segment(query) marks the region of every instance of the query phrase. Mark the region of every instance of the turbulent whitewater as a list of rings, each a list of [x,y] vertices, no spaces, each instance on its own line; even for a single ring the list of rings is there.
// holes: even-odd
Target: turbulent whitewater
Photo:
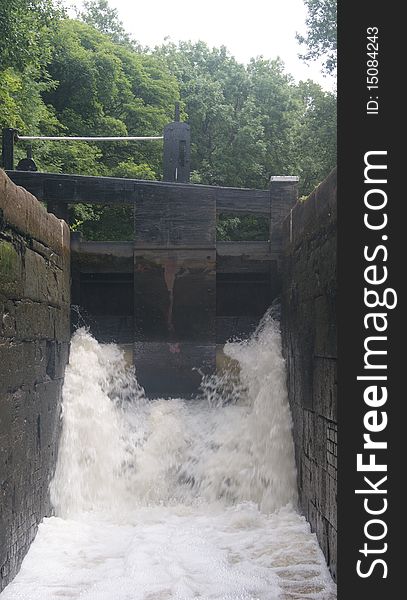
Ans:
[[[57,466],[50,490],[56,517],[45,518],[16,579],[2,593],[1,600],[55,600],[63,598],[86,600],[242,600],[335,599],[335,588],[314,535],[296,509],[296,470],[280,337],[277,324],[268,313],[250,340],[226,344],[225,353],[239,367],[218,377],[204,378],[200,397],[195,400],[171,399],[148,400],[118,346],[100,344],[81,328],[72,337],[70,358],[63,391],[62,430]]]

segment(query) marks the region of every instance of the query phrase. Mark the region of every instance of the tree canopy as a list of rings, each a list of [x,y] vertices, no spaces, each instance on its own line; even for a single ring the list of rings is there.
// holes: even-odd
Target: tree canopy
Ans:
[[[307,29],[306,37],[299,35],[297,37],[299,41],[307,46],[307,50],[303,56],[304,60],[314,60],[322,57],[324,61],[324,67],[327,73],[332,73],[336,71],[337,57],[337,0],[304,0],[308,13],[306,21]]]
[[[78,10],[77,13],[79,19],[103,33],[108,35],[115,42],[127,44],[132,44],[131,36],[127,33],[116,9],[110,7],[107,0],[86,0],[83,4],[84,10],[82,11]]]
[[[52,0],[8,0],[0,3],[0,70],[11,66],[24,71],[28,66],[37,68],[46,64],[51,47],[56,25],[63,12],[58,3]]]
[[[69,18],[54,0],[11,0],[0,4],[0,16],[3,35],[0,40],[0,127],[15,127],[25,135],[161,135],[165,125],[173,119],[174,103],[180,101],[182,118],[191,124],[191,146],[192,182],[217,185],[266,188],[271,175],[299,175],[300,193],[307,194],[327,175],[336,163],[336,97],[311,81],[295,83],[279,59],[253,58],[247,66],[240,63],[223,47],[211,48],[204,42],[165,43],[153,49],[143,48],[127,34],[116,10],[111,8],[106,0],[88,0],[76,18]],[[42,171],[155,179],[162,178],[162,142],[117,142],[110,144],[76,142],[68,144],[38,141],[33,144],[34,160]],[[119,235],[116,225],[122,219],[128,229],[129,215],[120,209],[115,215],[104,208],[79,206],[73,211],[73,227],[84,231],[90,237],[100,235],[106,237],[110,228],[113,239]],[[219,228],[219,235],[228,238],[245,234],[255,236],[268,229],[263,224],[230,220]],[[24,156],[25,148],[18,144],[17,158]],[[332,4],[327,0],[319,0],[323,4]]]

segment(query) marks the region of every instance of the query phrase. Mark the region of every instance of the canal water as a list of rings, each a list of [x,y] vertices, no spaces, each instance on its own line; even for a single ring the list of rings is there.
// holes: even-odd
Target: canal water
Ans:
[[[227,344],[224,351],[235,367],[216,377],[204,378],[200,397],[196,400],[168,399],[148,400],[118,346],[100,344],[84,329],[79,329],[72,338],[70,360],[66,373],[63,396],[62,431],[57,467],[50,489],[56,516],[45,518],[16,578],[1,594],[1,600],[281,600],[296,599],[335,600],[336,592],[317,541],[308,524],[296,509],[296,475],[290,416],[278,325],[268,313],[251,339]]]

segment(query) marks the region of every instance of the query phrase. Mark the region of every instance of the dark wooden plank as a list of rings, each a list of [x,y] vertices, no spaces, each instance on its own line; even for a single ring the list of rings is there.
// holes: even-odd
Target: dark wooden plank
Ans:
[[[270,265],[271,261],[276,260],[278,255],[271,246],[269,242],[264,241],[244,242],[217,242],[217,274],[228,273],[270,273]]]
[[[217,213],[244,214],[256,214],[270,217],[270,190],[265,190],[230,188],[224,188],[218,187],[217,190]]]
[[[211,186],[154,181],[135,180],[123,178],[101,177],[16,171],[7,171],[8,176],[17,184],[24,187],[40,200],[57,200],[62,202],[77,203],[120,204],[137,202],[139,192],[155,190],[162,193],[166,190],[193,190],[193,200],[199,201],[200,197],[205,197],[210,189],[212,190]]]
[[[131,241],[81,241],[79,247],[79,252],[90,255],[95,255],[110,256],[120,258],[133,258],[133,247],[134,243]]]
[[[216,241],[216,248],[218,256],[246,256],[253,259],[264,258],[270,258],[279,250],[272,245],[267,241]],[[77,244],[71,246],[73,251],[91,255],[111,256],[119,258],[132,258],[134,246],[141,248],[146,247],[142,244],[139,246],[131,241],[88,241],[82,240]],[[183,247],[177,245],[177,250],[181,251],[190,249],[187,246]],[[202,246],[201,250],[206,250]]]
[[[233,273],[237,274],[240,273],[255,274],[268,273],[270,269],[270,259],[260,261],[256,260],[246,261],[239,256],[224,256],[217,258],[217,274]]]
[[[268,259],[278,252],[274,245],[267,241],[216,241],[216,248],[218,256],[246,256],[253,259],[264,258]],[[142,244],[139,246],[131,241],[91,241],[81,240],[78,244],[72,245],[72,251],[79,252],[90,255],[111,256],[119,258],[132,258],[134,246],[141,248],[146,247]],[[177,245],[177,250],[181,251],[190,249],[187,246],[183,247]],[[204,247],[195,249],[199,249],[205,250]]]
[[[228,213],[270,215],[270,192],[266,190],[245,189],[156,181],[133,180],[131,179],[74,175],[16,171],[7,171],[8,176],[17,184],[25,188],[39,199],[73,203],[88,203],[111,204],[137,203],[140,193],[151,193],[153,189],[158,193],[164,190],[180,193],[189,191],[191,202],[199,202],[210,193],[216,194],[216,209],[218,213]]]
[[[163,165],[163,180],[175,182],[189,182],[190,176],[190,126],[186,123],[176,122],[167,125],[164,130]]]
[[[203,194],[201,190],[197,193],[193,186],[185,188],[168,189],[158,188],[140,191],[135,211],[135,246],[145,248],[167,248],[179,246],[190,247],[215,247],[216,214],[215,195],[213,190],[207,189]]]
[[[88,242],[81,241],[80,244],[71,244],[71,261],[73,267],[78,267],[81,273],[133,273],[133,242],[100,242],[96,241]]]
[[[2,168],[6,170],[14,168],[14,145],[16,133],[16,130],[11,128],[4,128],[2,131]]]
[[[50,200],[63,201],[71,203],[104,203],[108,204],[137,202],[139,192],[155,190],[193,190],[194,200],[198,201],[210,191],[216,192],[217,213],[230,213],[255,214],[270,216],[270,209],[274,204],[277,213],[277,207],[282,201],[286,206],[288,197],[290,205],[295,200],[298,183],[297,178],[275,178],[270,185],[270,190],[263,190],[167,182],[159,181],[149,181],[120,178],[84,176],[77,175],[16,171],[7,171],[8,176],[18,185],[23,186],[41,200]]]
[[[298,177],[271,177],[270,189],[272,200],[270,218],[270,238],[277,241],[281,244],[282,240],[282,224],[284,220],[289,214],[292,208],[298,200]]]
[[[268,258],[270,255],[270,243],[267,241],[218,241],[216,245],[218,256],[245,256],[255,259]]]
[[[135,339],[139,341],[150,341],[174,343],[185,341],[200,343],[215,341],[216,278],[215,251],[211,249],[205,250],[147,250],[135,249],[134,287],[135,295]]]

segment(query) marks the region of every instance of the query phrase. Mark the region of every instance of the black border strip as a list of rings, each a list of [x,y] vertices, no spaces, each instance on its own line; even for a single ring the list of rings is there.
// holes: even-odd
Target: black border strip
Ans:
[[[339,421],[338,442],[339,453],[338,484],[338,599],[345,600],[400,598],[406,594],[403,542],[405,534],[405,501],[403,491],[406,453],[404,442],[407,438],[407,425],[404,415],[406,395],[402,378],[404,355],[403,342],[406,329],[403,317],[402,264],[406,259],[407,224],[403,220],[406,199],[401,184],[405,169],[402,131],[406,129],[404,101],[405,75],[404,59],[405,27],[396,2],[341,0],[338,4],[338,284]],[[357,472],[356,455],[362,452],[366,463],[370,451],[363,449],[365,428],[363,419],[368,410],[374,410],[364,402],[364,391],[368,385],[386,386],[388,397],[384,406],[374,408],[382,424],[385,412],[389,422],[384,430],[370,437],[388,443],[387,449],[375,450],[376,462],[388,465],[387,472]],[[395,288],[398,298],[397,308],[380,307],[376,310],[387,313],[388,329],[382,333],[388,339],[376,341],[387,354],[374,357],[376,366],[386,362],[387,369],[364,370],[366,336],[375,335],[372,318],[366,330],[363,317],[376,309],[366,308],[364,301],[364,287],[377,290],[382,296],[385,288]],[[367,61],[376,59],[368,56],[368,27],[378,28],[378,89],[367,90]],[[368,151],[386,151],[387,155],[373,155],[367,160],[388,166],[381,173],[386,173],[387,183],[366,183],[364,175],[364,157]],[[369,520],[376,518],[384,521],[388,530],[381,540],[368,540],[363,529]],[[388,277],[383,285],[367,285],[364,280],[364,270],[375,263],[377,267],[376,277],[384,275],[383,266],[388,268]],[[384,230],[370,230],[363,224],[366,211],[378,221],[386,212],[388,223]],[[381,189],[367,197],[378,203],[380,197],[388,199],[383,210],[369,211],[365,205],[365,195],[368,189]],[[369,477],[387,494],[355,494],[355,489],[370,489],[363,476]],[[364,247],[368,246],[369,257],[380,243],[386,247],[388,255],[384,262],[385,250],[378,251],[376,259],[369,262],[364,257]],[[380,523],[372,523],[366,527],[369,535],[380,537],[386,528]],[[359,375],[385,375],[388,380],[356,381]],[[371,509],[380,510],[387,503],[387,509],[381,516],[367,515],[364,498]],[[375,104],[370,104],[371,112],[367,112],[367,103],[377,97],[379,114],[374,114]],[[360,571],[368,576],[363,578],[357,574],[357,560],[361,560]],[[371,170],[372,177],[381,180],[380,172]],[[369,550],[365,555],[361,553],[366,542]],[[386,475],[388,479],[381,485],[376,483]],[[369,75],[374,76],[374,63]]]

